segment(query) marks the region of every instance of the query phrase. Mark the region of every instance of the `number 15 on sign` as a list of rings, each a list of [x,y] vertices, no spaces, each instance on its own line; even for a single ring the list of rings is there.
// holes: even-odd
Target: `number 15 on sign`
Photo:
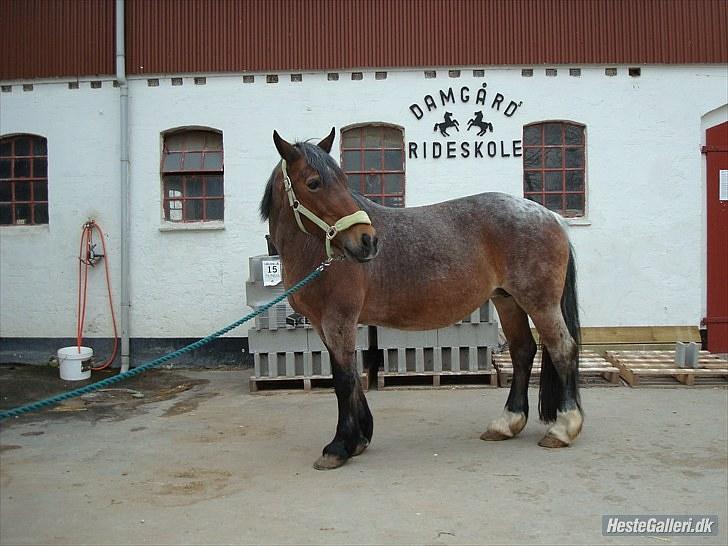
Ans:
[[[263,278],[263,282],[264,286],[274,286],[280,283],[282,279],[281,272],[281,266],[280,261],[276,260],[262,260]]]

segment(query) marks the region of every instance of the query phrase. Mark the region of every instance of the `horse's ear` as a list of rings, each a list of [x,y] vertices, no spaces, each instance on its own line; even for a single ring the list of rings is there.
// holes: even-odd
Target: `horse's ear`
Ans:
[[[318,146],[326,152],[330,154],[335,136],[335,127],[332,127],[330,134],[328,136],[318,143]]]
[[[296,150],[295,146],[292,145],[286,141],[274,130],[273,135],[273,140],[276,147],[281,157],[285,160],[290,164],[296,161],[300,157],[300,153]]]

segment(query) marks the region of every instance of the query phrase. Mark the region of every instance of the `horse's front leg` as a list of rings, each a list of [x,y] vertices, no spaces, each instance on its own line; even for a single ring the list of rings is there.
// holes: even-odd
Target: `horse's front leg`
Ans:
[[[335,391],[338,404],[338,422],[334,438],[323,450],[321,457],[314,463],[314,468],[321,470],[333,469],[342,466],[349,458],[360,454],[368,447],[373,431],[373,419],[363,392],[358,372],[356,368],[355,347],[356,325],[334,324],[328,327],[322,324],[324,343],[330,351]]]

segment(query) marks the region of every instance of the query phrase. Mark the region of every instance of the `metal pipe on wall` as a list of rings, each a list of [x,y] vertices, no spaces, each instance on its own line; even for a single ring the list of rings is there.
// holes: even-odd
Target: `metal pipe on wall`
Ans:
[[[128,83],[126,78],[125,55],[125,9],[124,0],[116,0],[115,9],[116,79],[119,85],[120,93],[120,194],[121,232],[121,311],[120,315],[121,331],[121,372],[129,370],[129,344],[130,300],[129,289],[130,275],[129,260],[130,218],[129,213],[130,209],[128,131]]]

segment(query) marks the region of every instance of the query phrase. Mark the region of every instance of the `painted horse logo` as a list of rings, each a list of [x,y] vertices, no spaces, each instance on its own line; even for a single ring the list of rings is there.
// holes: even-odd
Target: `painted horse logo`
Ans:
[[[452,118],[452,113],[446,112],[444,115],[444,121],[440,123],[435,123],[433,131],[439,131],[442,136],[448,137],[450,136],[447,132],[447,128],[454,127],[459,133],[459,125],[458,121]]]
[[[483,121],[483,111],[478,111],[474,113],[475,117],[469,120],[467,128],[468,132],[473,126],[477,126],[480,130],[476,136],[483,136],[487,131],[493,132],[493,127],[492,123]]]

